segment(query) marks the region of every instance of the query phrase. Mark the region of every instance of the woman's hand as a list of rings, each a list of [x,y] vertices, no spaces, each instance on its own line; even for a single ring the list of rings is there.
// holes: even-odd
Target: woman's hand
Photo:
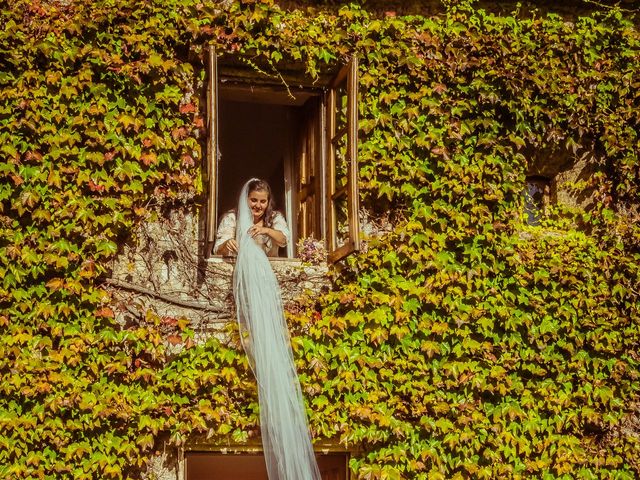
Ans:
[[[223,244],[223,248],[227,255],[237,255],[238,251],[238,244],[236,240],[234,239],[229,239]]]
[[[267,235],[271,236],[269,232],[272,230],[270,228],[258,225],[254,225],[249,228],[248,232],[251,237],[254,238],[258,235]]]
[[[256,238],[259,235],[266,235],[272,238],[278,246],[282,247],[282,246],[286,245],[286,238],[281,231],[259,225],[255,224],[249,228],[248,232],[252,238]]]

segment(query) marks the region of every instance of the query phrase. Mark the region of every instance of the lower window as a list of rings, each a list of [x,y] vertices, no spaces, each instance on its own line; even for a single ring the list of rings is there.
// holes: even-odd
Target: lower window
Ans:
[[[231,453],[225,454],[218,452],[186,452],[185,456],[186,466],[186,480],[268,480],[264,457],[260,454],[239,454]],[[327,454],[317,454],[316,456],[321,474],[323,480],[345,480],[349,478],[347,473],[348,455],[344,453],[331,453]]]

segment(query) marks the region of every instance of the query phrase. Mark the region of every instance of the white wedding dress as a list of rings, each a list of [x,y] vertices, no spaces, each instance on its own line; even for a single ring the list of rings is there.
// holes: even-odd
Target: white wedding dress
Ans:
[[[247,232],[253,224],[253,217],[248,202],[248,181],[240,192],[236,233],[239,249],[234,272],[233,285],[242,342],[258,384],[262,441],[269,480],[321,480],[312,445],[302,394],[295,366],[283,310],[278,282],[265,253]]]

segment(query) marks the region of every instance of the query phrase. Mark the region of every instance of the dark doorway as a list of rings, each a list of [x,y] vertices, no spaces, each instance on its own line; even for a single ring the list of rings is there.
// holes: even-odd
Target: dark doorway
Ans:
[[[189,452],[185,454],[186,460],[186,480],[268,480],[264,459],[261,454],[226,454],[210,452]],[[333,454],[316,455],[323,480],[348,480],[347,469],[348,455],[343,453],[331,453]]]

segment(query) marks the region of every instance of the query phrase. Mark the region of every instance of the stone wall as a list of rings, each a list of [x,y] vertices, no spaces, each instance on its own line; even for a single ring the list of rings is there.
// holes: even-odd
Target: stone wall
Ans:
[[[122,324],[134,324],[142,313],[150,311],[167,320],[187,320],[195,335],[196,342],[204,341],[211,335],[219,333],[227,322],[235,320],[235,307],[232,294],[233,258],[222,257],[202,258],[199,240],[199,220],[193,212],[181,210],[174,210],[140,225],[131,239],[125,244],[112,266],[112,277],[105,283],[112,296],[117,321]],[[315,295],[329,287],[328,269],[326,265],[311,265],[296,259],[272,258],[271,264],[278,279],[285,306],[306,295]]]

